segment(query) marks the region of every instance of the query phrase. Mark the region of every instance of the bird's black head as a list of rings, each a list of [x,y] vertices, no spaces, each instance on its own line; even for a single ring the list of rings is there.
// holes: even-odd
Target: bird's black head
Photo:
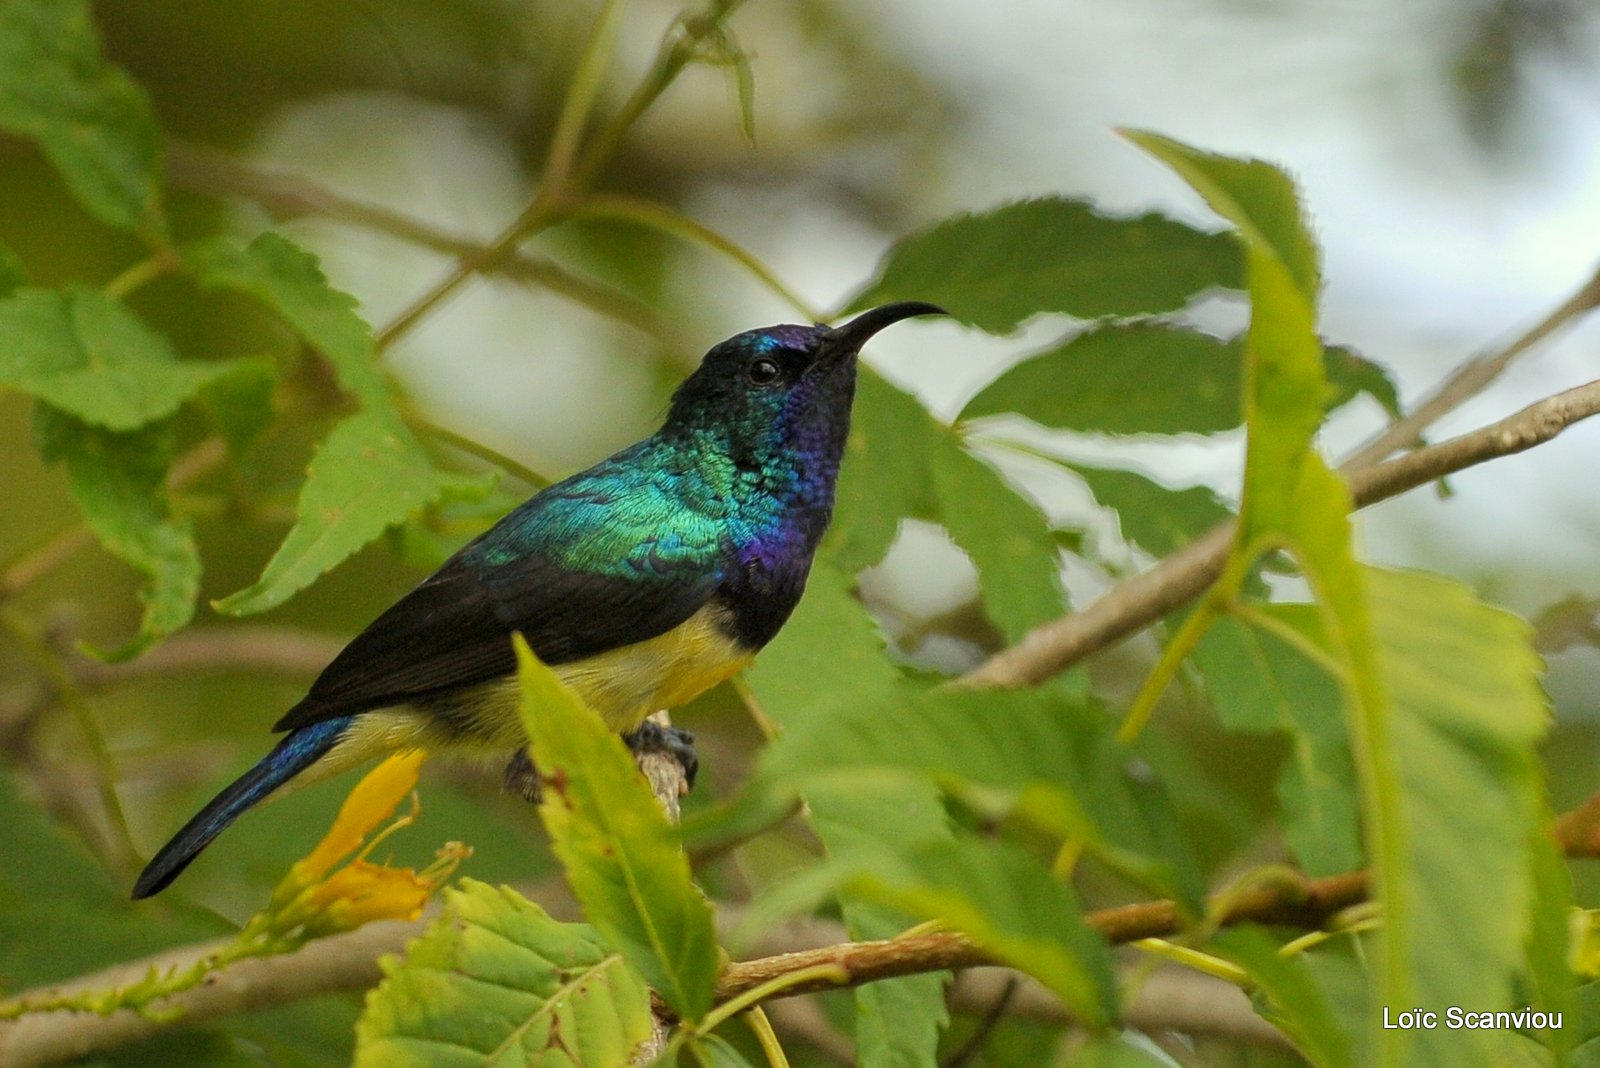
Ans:
[[[839,327],[784,324],[743,332],[709,349],[700,366],[675,392],[664,433],[684,432],[698,437],[709,433],[724,439],[736,462],[762,464],[776,452],[839,452],[847,427],[854,390],[857,358],[863,344],[878,331],[905,318],[946,313],[935,305],[905,301],[872,309]]]

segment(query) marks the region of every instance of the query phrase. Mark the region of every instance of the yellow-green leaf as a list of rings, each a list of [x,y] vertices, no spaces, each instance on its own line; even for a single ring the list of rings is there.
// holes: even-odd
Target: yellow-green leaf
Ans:
[[[589,921],[684,1019],[695,1022],[709,1010],[720,963],[709,903],[693,881],[677,835],[622,742],[529,648],[519,634],[515,639],[522,692],[522,716],[544,792],[539,812],[568,880]]]
[[[651,1031],[650,994],[643,980],[587,925],[558,922],[514,891],[464,879],[461,888],[445,891],[445,912],[400,956],[383,959],[384,980],[368,996],[358,1027],[355,1068],[625,1068]]]

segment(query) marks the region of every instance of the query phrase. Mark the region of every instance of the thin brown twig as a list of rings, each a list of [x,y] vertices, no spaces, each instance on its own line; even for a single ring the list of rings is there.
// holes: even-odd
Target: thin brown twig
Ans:
[[[281,219],[313,215],[395,237],[423,248],[459,258],[485,256],[489,246],[410,215],[344,195],[301,177],[252,167],[224,155],[180,141],[167,142],[168,177],[175,185],[205,194],[239,197],[257,204]],[[546,258],[522,251],[500,258],[484,257],[482,270],[516,280],[534,283],[593,311],[660,340],[671,341],[684,337],[685,330],[655,309],[624,292],[575,273]]]
[[[1391,424],[1371,441],[1346,458],[1340,468],[1347,472],[1377,463],[1393,452],[1416,444],[1426,429],[1488,386],[1515,360],[1566,326],[1600,306],[1600,267],[1564,302],[1498,352],[1465,362],[1403,418]]]

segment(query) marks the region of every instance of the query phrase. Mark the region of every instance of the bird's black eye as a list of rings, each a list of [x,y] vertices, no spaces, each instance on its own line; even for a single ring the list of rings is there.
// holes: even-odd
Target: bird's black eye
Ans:
[[[780,368],[776,362],[767,358],[759,358],[751,363],[747,371],[748,378],[751,383],[758,386],[770,385],[780,377]]]

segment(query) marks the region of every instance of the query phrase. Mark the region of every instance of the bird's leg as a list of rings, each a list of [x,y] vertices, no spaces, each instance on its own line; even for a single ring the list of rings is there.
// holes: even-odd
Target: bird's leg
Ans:
[[[692,788],[696,777],[699,761],[693,744],[695,739],[693,732],[675,727],[666,727],[647,719],[634,731],[621,737],[635,755],[645,752],[662,752],[674,757],[683,768],[687,785]]]
[[[539,773],[532,761],[528,747],[522,747],[515,751],[505,769],[503,781],[505,789],[531,803],[537,804],[541,796],[541,781]]]

